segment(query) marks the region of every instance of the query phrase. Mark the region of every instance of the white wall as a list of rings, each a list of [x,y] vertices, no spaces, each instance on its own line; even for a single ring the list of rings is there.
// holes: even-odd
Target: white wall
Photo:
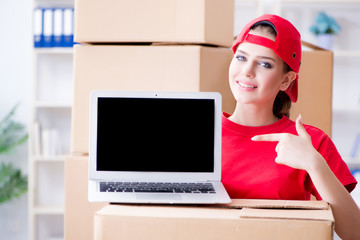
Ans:
[[[1,0],[0,3],[0,118],[1,120],[16,103],[21,103],[14,118],[27,126],[29,121],[29,111],[31,63],[31,13],[30,7],[31,1],[27,0]],[[11,202],[0,205],[0,227],[1,239],[23,240],[28,238],[28,209],[27,194],[22,197]],[[14,165],[22,169],[24,173],[28,173],[27,154],[27,143],[16,149],[12,155],[6,156],[0,155],[0,162],[13,162]]]

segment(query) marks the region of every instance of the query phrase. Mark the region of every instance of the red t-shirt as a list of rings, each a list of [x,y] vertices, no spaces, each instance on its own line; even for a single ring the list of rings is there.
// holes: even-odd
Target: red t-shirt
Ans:
[[[229,120],[229,114],[224,113],[222,121],[222,181],[231,198],[266,199],[299,200],[310,200],[310,193],[320,200],[321,198],[317,192],[307,172],[303,170],[295,169],[285,165],[277,164],[274,160],[276,157],[275,149],[277,142],[256,142],[251,140],[251,137],[262,134],[277,133],[289,133],[297,135],[295,126],[295,122],[284,116],[278,121],[273,124],[267,126],[251,127],[240,125]],[[342,184],[351,192],[355,187],[357,183],[331,140],[324,132],[317,128],[308,125],[304,125],[308,133],[311,137],[314,148],[324,157],[331,169]]]

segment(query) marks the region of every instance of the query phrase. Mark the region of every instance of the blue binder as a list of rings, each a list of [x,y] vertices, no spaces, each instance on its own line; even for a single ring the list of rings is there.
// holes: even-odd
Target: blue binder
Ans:
[[[73,41],[74,23],[74,8],[43,8],[39,7],[34,9],[34,26],[33,30],[34,46],[35,48],[46,47],[72,47],[74,43]]]
[[[43,9],[41,8],[35,8],[33,14],[34,21],[33,24],[33,35],[34,47],[36,48],[43,47],[44,42],[43,27]]]
[[[45,8],[43,12],[43,28],[44,42],[43,46],[46,47],[53,47],[54,45],[54,14],[53,14],[54,12],[52,8]]]
[[[63,13],[63,9],[61,8],[55,8],[54,10],[53,8],[54,20],[54,29],[53,33],[54,37],[54,47],[63,47],[64,45],[64,28]]]
[[[74,43],[73,41],[73,37],[74,27],[73,28],[74,22],[74,9],[72,8],[66,8],[63,10],[64,18],[64,47],[72,47]]]

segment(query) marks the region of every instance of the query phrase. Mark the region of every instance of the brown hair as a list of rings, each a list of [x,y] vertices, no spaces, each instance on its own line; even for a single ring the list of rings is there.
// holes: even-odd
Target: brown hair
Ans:
[[[280,118],[283,116],[290,117],[290,113],[291,103],[292,105],[290,98],[285,92],[280,90],[277,95],[273,104],[273,113],[276,117]],[[260,22],[251,27],[252,31],[253,30],[260,28],[261,31],[266,31],[275,37],[277,36],[276,30],[270,23],[264,22]],[[283,60],[284,66],[284,73],[286,73],[293,70],[288,66],[290,65],[286,64]]]

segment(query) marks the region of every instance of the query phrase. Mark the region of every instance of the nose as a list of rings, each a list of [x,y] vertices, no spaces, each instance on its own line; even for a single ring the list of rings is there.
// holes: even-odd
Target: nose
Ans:
[[[242,75],[247,77],[248,78],[254,78],[255,76],[255,64],[249,61],[242,63]]]

